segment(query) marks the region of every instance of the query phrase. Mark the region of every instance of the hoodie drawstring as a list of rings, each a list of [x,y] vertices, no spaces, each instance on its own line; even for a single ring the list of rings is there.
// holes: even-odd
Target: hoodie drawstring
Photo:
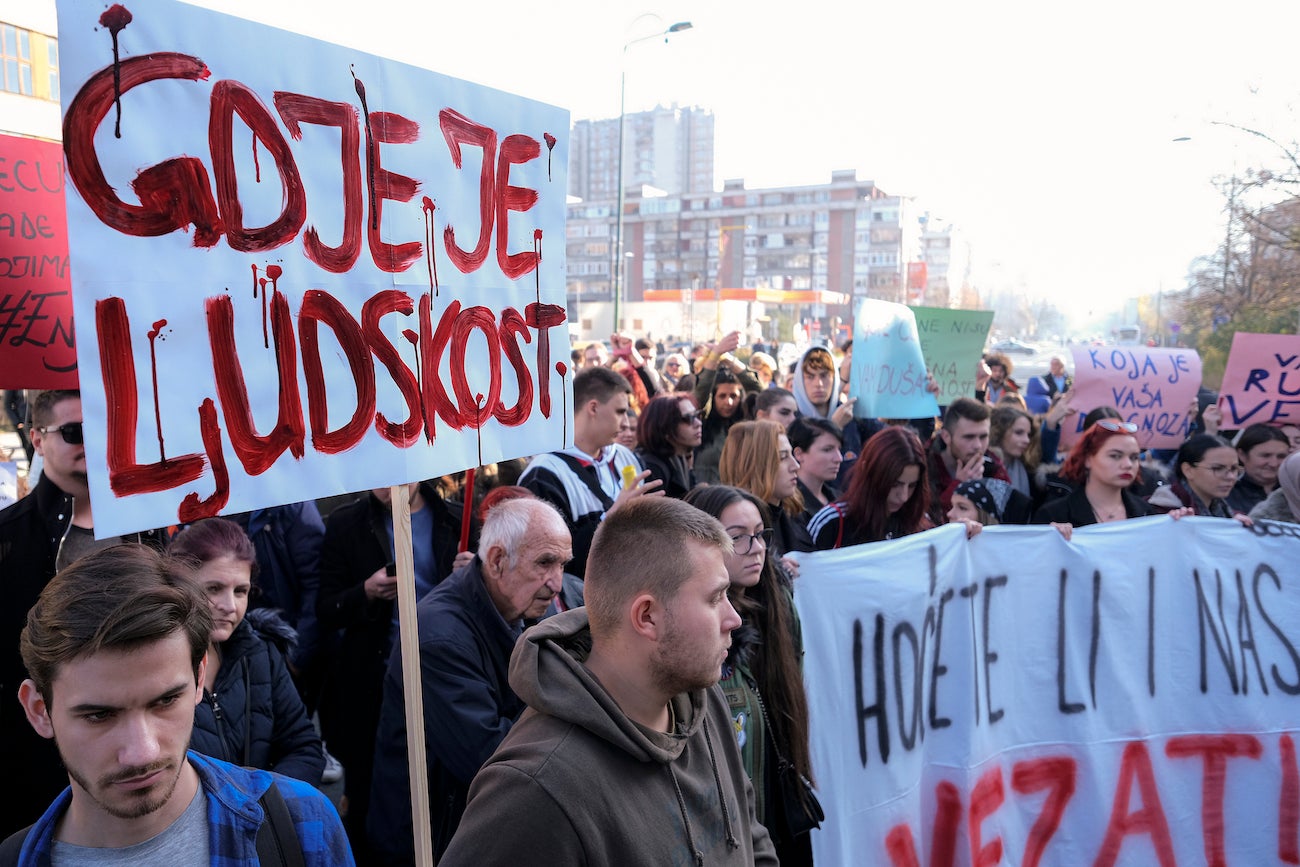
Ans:
[[[695,864],[701,867],[704,863],[703,853],[699,850],[694,841],[692,829],[681,789],[673,769],[672,762],[665,764],[673,784],[676,795],[680,813],[684,823],[688,845],[692,851]]]
[[[726,838],[728,848],[734,850],[740,847],[735,835],[732,826],[724,790],[721,781],[713,745],[709,732],[709,722],[706,715],[703,722],[703,732],[710,759],[713,774],[722,808]]]
[[[703,721],[703,733],[709,756],[712,771],[722,809],[727,846],[732,850],[739,849],[739,844],[735,836],[725,793],[721,781],[715,752],[709,730],[709,721],[706,715]],[[692,829],[682,792],[670,761],[666,766],[672,780],[680,811],[685,827],[688,845],[692,851],[695,862],[700,867],[704,864],[704,856],[695,843]]]

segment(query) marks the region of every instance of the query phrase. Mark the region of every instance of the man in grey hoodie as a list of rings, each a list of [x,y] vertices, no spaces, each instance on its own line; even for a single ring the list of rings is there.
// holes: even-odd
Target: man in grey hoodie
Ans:
[[[727,598],[728,576],[722,556],[732,543],[718,521],[680,500],[643,497],[606,516],[592,543],[586,578],[586,607],[559,614],[527,631],[511,657],[510,686],[529,707],[473,781],[461,825],[440,863],[445,865],[775,865],[777,860],[766,830],[755,819],[753,794],[731,728],[726,700],[716,686],[738,616]]]

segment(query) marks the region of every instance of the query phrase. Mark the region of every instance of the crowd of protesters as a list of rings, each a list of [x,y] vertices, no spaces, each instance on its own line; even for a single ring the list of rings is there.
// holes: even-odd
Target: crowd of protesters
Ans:
[[[800,567],[788,554],[880,542],[959,522],[970,537],[995,524],[1050,524],[1067,538],[1079,527],[1155,514],[1295,522],[1300,516],[1300,431],[1260,424],[1225,432],[1214,404],[1189,407],[1188,439],[1170,454],[1144,452],[1131,425],[1112,407],[1091,407],[1081,422],[1065,364],[1054,357],[1047,374],[1017,383],[1010,360],[996,352],[980,361],[975,393],[953,400],[936,419],[859,419],[846,381],[852,347],[811,346],[783,369],[764,344],[742,349],[736,332],[679,352],[623,334],[573,350],[573,447],[480,469],[471,491],[460,474],[408,485],[434,853],[448,863],[478,863],[488,849],[515,863],[549,862],[547,850],[494,822],[513,797],[544,812],[527,819],[531,829],[568,822],[567,804],[537,797],[600,798],[633,811],[642,802],[615,778],[584,791],[571,772],[536,768],[539,746],[566,724],[588,729],[595,741],[570,746],[571,759],[600,763],[603,737],[624,753],[666,766],[681,807],[680,824],[658,829],[642,814],[638,826],[698,861],[716,843],[722,862],[812,864],[808,832],[816,825],[799,619],[792,598]],[[210,758],[318,784],[344,773],[338,810],[357,864],[414,862],[398,625],[395,538],[388,487],[343,502],[301,503],[119,538],[94,539],[78,392],[50,391],[34,395],[23,419],[24,447],[41,469],[27,496],[0,512],[1,754],[33,795],[10,812],[6,834],[38,820],[73,772],[67,745],[41,723],[51,713],[29,673],[28,633],[43,628],[37,604],[57,574],[116,574],[104,551],[126,545],[167,561],[138,560],[158,573],[183,575],[206,605],[201,666],[196,664],[190,749]],[[677,631],[661,616],[713,574],[699,636]],[[616,863],[642,863],[592,817],[578,842],[557,835],[557,846],[581,846],[591,834]],[[681,801],[683,789],[699,785],[723,812],[700,814]],[[536,791],[521,792],[510,778],[512,761],[531,766]],[[28,846],[60,845],[40,821]],[[628,570],[652,576],[640,592],[625,581]],[[719,630],[731,635],[730,648],[713,662]],[[687,754],[700,756],[711,776],[681,764]],[[73,775],[73,804],[89,784]],[[200,782],[213,772],[196,759]]]

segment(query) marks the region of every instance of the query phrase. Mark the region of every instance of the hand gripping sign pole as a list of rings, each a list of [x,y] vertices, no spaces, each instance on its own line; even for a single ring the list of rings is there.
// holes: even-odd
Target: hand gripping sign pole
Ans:
[[[424,735],[424,719],[417,623],[409,490],[405,484],[391,487],[391,503],[394,533],[394,549],[397,566],[397,598],[402,665],[409,778],[411,787],[411,802],[415,860],[416,867],[433,867],[427,770]]]

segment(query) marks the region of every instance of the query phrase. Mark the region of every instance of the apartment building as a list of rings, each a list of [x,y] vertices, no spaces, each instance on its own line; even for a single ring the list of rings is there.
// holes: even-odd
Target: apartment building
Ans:
[[[962,284],[965,269],[964,248],[954,227],[934,221],[908,197],[890,195],[870,180],[859,180],[855,170],[833,171],[828,184],[747,190],[742,179],[724,181],[722,190],[648,195],[641,189],[629,189],[624,209],[623,325],[637,330],[636,321],[661,323],[671,318],[639,305],[652,299],[680,299],[680,317],[690,317],[691,302],[701,297],[717,300],[713,290],[763,290],[761,296],[730,291],[730,298],[769,298],[756,318],[765,319],[782,297],[798,299],[793,322],[829,334],[851,319],[853,300],[862,297],[946,306],[955,300],[949,286]],[[570,314],[581,334],[601,334],[612,322],[615,215],[612,201],[584,201],[569,205],[567,235]],[[696,328],[708,331],[708,322],[696,322]]]
[[[4,3],[0,8],[0,132],[54,140],[61,137],[61,115],[59,105],[59,63],[55,7],[53,3]]]

